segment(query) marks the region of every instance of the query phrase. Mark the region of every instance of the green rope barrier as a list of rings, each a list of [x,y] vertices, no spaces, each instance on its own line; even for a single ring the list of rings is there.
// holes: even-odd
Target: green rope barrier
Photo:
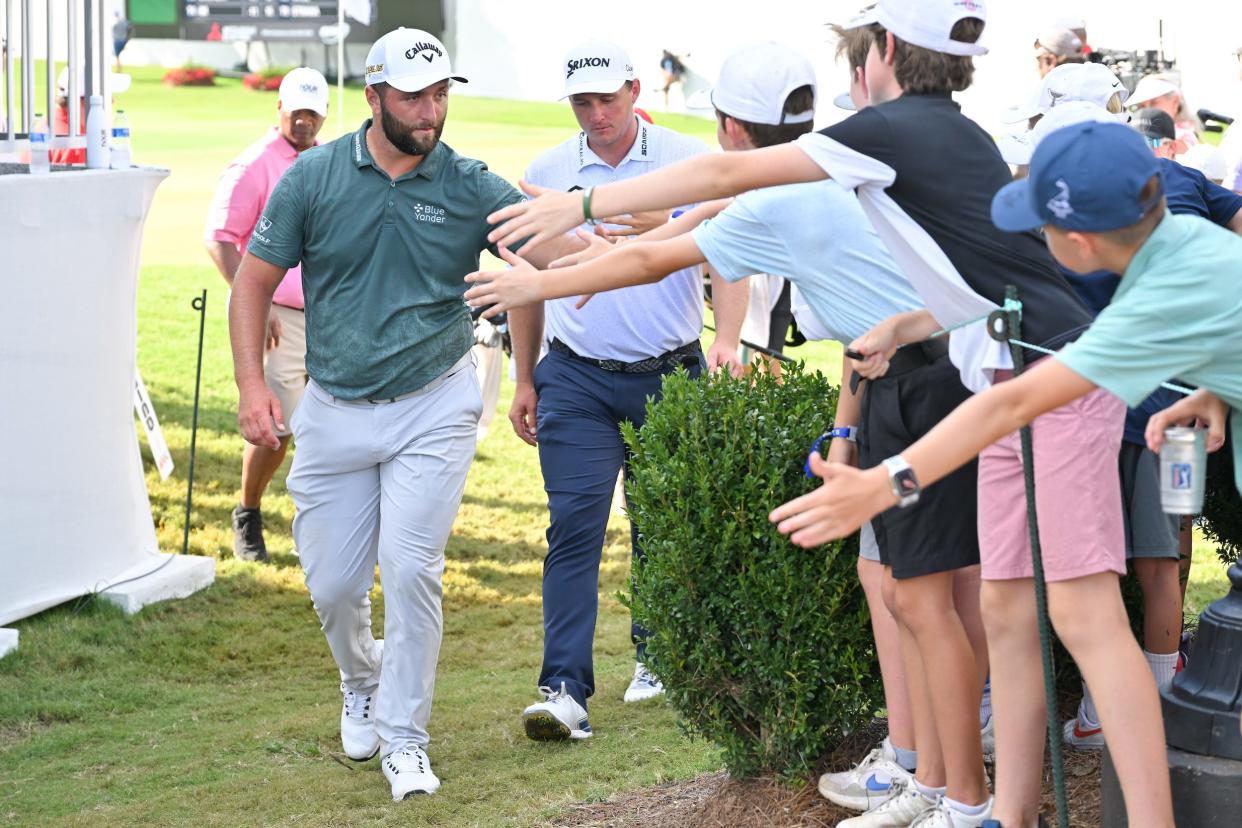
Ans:
[[[1044,688],[1058,828],[1069,828],[1059,717],[1056,700],[1055,677],[1045,581],[1036,507],[1032,436],[1029,424],[1020,430],[1021,450],[1023,459],[1027,517],[1030,535],[1039,639],[1043,668]],[[1025,367],[1023,348],[1021,342],[1021,307],[1015,286],[1008,286],[1006,292],[1005,313],[1009,330],[999,332],[990,328],[993,337],[1009,343],[1016,376],[1021,375]]]

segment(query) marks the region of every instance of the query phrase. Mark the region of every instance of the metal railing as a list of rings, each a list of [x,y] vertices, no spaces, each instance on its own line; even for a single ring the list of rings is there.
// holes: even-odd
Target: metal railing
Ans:
[[[3,57],[2,66],[4,95],[3,126],[0,130],[0,151],[7,154],[26,149],[36,113],[45,114],[52,148],[80,148],[86,145],[79,102],[100,94],[106,111],[110,109],[109,75],[111,46],[106,18],[106,0],[1,0],[3,4]],[[41,102],[35,100],[36,56],[34,32],[35,19],[42,12],[46,35],[45,98]],[[58,104],[56,60],[58,46],[63,46],[67,60],[66,85],[67,133],[55,131]],[[16,91],[19,87],[21,91],[19,107]],[[20,59],[14,54],[20,49]]]

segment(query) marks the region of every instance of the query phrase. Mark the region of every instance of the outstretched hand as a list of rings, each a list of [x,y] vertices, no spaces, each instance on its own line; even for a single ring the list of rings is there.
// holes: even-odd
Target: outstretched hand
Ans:
[[[599,257],[614,249],[617,241],[606,229],[601,226],[593,233],[581,228],[575,230],[575,236],[586,244],[585,248],[576,252],[557,258],[548,264],[548,269],[568,267],[583,263]]]
[[[531,184],[523,180],[518,183],[523,191],[534,198],[510,205],[489,215],[487,219],[489,224],[498,225],[488,234],[488,241],[502,247],[510,247],[525,238],[529,240],[516,252],[520,255],[527,253],[541,244],[567,232],[581,224],[585,218],[583,211],[583,195],[581,191],[563,192]]]
[[[477,271],[466,275],[465,281],[474,285],[463,294],[467,303],[471,308],[487,307],[481,318],[489,319],[512,308],[533,304],[544,300],[539,290],[540,275],[538,270],[524,259],[502,246],[498,248],[499,256],[512,267],[503,271]]]
[[[670,220],[673,210],[653,210],[620,215],[601,219],[602,223],[618,226],[607,231],[611,236],[637,236],[662,226]]]
[[[769,517],[781,533],[788,535],[794,544],[807,548],[845,537],[857,530],[864,522],[895,503],[883,466],[863,471],[843,464],[826,462],[816,451],[810,458],[810,469],[825,481],[820,488],[784,504],[771,512]]]

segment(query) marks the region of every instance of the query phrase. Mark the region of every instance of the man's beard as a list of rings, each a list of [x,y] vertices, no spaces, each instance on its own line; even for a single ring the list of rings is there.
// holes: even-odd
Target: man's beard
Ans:
[[[381,116],[381,125],[387,139],[395,148],[405,154],[413,156],[425,156],[431,153],[439,141],[444,125],[443,120],[434,125],[434,135],[431,139],[419,140],[412,135],[414,128],[429,128],[431,124],[409,124],[400,120],[386,109],[381,98],[380,104]]]

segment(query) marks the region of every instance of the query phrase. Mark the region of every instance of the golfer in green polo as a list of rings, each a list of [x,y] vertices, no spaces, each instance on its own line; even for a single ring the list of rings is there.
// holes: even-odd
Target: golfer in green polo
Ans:
[[[463,298],[465,274],[476,271],[489,229],[485,216],[524,197],[479,161],[463,158],[439,140],[447,113],[450,81],[458,81],[441,41],[422,30],[398,29],[377,40],[367,58],[365,94],[373,115],[357,132],[303,153],[280,181],[263,211],[235,279],[229,316],[242,432],[248,442],[276,449],[284,422],[280,404],[263,380],[263,338],[272,294],[287,270],[301,262],[305,300],[308,388],[290,424],[298,447],[287,485],[297,508],[293,534],[313,602],[341,675],[343,748],[350,758],[364,761],[383,751],[382,767],[396,800],[439,789],[426,752],[435,671],[442,632],[441,589],[445,545],[462,496],[482,403],[471,360],[472,324]],[[369,599],[377,559],[383,574],[386,644],[372,637]],[[546,262],[580,244],[566,240],[547,245],[535,258]]]

